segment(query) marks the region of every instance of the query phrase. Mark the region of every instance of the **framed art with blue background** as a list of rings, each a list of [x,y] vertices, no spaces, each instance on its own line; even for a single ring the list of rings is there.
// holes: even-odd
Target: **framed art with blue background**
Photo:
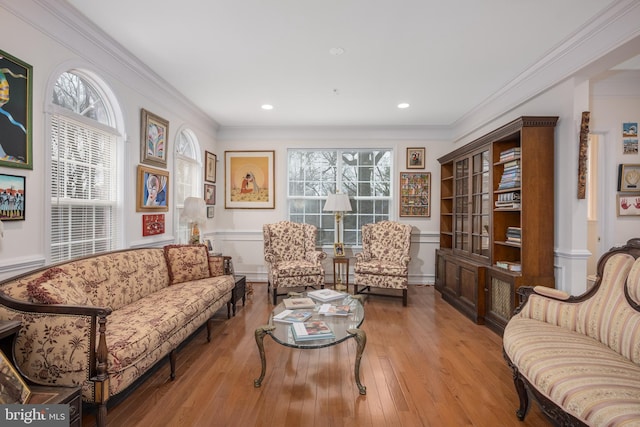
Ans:
[[[33,169],[32,148],[32,66],[0,50],[0,133],[2,137],[0,141],[0,166],[28,169]]]

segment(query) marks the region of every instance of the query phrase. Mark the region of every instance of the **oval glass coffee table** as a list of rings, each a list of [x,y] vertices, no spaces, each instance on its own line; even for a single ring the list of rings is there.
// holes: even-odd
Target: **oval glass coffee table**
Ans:
[[[307,309],[313,312],[313,316],[305,321],[309,322],[319,320],[323,321],[330,327],[334,334],[334,338],[299,341],[295,340],[290,323],[277,322],[273,320],[273,316],[282,312],[285,308],[282,302],[275,307],[269,318],[268,324],[258,327],[255,332],[255,338],[261,359],[261,373],[259,378],[254,380],[254,387],[260,387],[266,372],[266,360],[263,341],[265,335],[271,336],[275,342],[288,347],[300,349],[317,349],[336,345],[352,337],[356,339],[357,345],[354,373],[357,386],[361,395],[366,395],[366,387],[361,384],[359,371],[361,358],[366,345],[366,332],[359,329],[364,320],[364,307],[360,296],[345,294],[344,300],[332,300],[332,304],[344,305],[348,304],[351,312],[346,316],[326,316],[317,312],[322,303],[318,302],[314,309]],[[295,294],[295,296],[305,296],[305,294]]]

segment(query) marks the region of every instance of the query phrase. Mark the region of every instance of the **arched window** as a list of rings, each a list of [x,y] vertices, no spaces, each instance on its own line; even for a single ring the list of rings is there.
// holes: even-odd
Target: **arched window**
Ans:
[[[194,132],[188,129],[183,129],[177,136],[175,146],[175,164],[174,179],[175,203],[176,209],[175,216],[175,228],[179,243],[187,243],[189,240],[189,228],[186,222],[180,221],[180,217],[184,204],[185,199],[192,196],[199,197],[203,197],[202,174],[202,168],[199,144]]]
[[[78,70],[61,73],[53,87],[50,138],[50,185],[51,205],[50,226],[50,262],[57,262],[116,249],[118,245],[118,230],[122,229],[118,213],[118,183],[120,179],[117,166],[119,133],[116,128],[113,109],[96,79]]]

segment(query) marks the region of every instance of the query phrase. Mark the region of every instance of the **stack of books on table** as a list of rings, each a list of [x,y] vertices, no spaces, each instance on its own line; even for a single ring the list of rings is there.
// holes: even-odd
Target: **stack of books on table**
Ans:
[[[316,302],[310,298],[306,297],[299,297],[295,298],[289,298],[283,299],[283,303],[286,309],[298,309],[315,308]]]
[[[277,322],[287,323],[302,322],[307,320],[312,317],[314,311],[304,310],[287,310],[287,309],[273,316],[273,320]]]
[[[510,243],[520,244],[521,242],[521,228],[519,227],[507,227],[506,237],[506,241]]]
[[[322,289],[318,290],[307,292],[307,296],[312,298],[321,302],[326,302],[345,298],[348,294],[330,289]]]
[[[351,308],[349,305],[335,305],[328,303],[320,305],[319,314],[330,316],[345,316],[349,315]]]
[[[295,341],[303,341],[336,338],[330,327],[323,321],[310,321],[308,322],[300,322],[292,323],[291,327]]]
[[[520,187],[521,183],[520,165],[520,161],[521,160],[517,159],[504,163],[504,168],[500,183],[499,182],[498,190],[514,188]]]
[[[495,208],[520,208],[520,191],[512,191],[514,192],[500,193],[498,194],[498,198],[495,204]]]

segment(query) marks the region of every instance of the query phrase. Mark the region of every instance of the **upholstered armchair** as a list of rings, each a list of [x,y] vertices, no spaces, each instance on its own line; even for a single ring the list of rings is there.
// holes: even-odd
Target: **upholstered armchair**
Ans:
[[[395,289],[402,290],[403,305],[407,306],[408,265],[411,259],[409,255],[411,232],[411,226],[391,221],[379,221],[381,222],[362,225],[362,252],[356,254],[356,260],[354,269],[355,275],[354,293],[377,295],[394,296],[386,293],[375,293],[371,291],[371,287],[378,288]],[[358,286],[364,286],[362,290],[358,292]]]
[[[313,225],[283,221],[263,225],[264,249],[264,257],[268,274],[268,294],[273,289],[273,304],[277,304],[277,296],[285,295],[286,292],[278,294],[278,288],[309,287],[315,287],[324,288],[324,269],[321,262],[328,256],[325,252],[316,250],[316,242],[317,228]]]

